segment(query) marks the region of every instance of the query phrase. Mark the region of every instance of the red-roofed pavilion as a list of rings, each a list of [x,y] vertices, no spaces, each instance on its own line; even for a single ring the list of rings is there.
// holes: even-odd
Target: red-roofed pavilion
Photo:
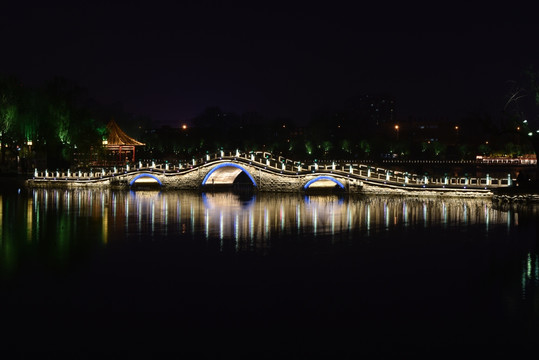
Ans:
[[[113,119],[107,124],[107,128],[108,134],[107,139],[103,141],[104,146],[114,157],[118,157],[120,163],[123,163],[127,161],[131,158],[131,162],[135,162],[135,146],[144,146],[145,144],[140,142],[129,136],[124,132],[123,132]]]

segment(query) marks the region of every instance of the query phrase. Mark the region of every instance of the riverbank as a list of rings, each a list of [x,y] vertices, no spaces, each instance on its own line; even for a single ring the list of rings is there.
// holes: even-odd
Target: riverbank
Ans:
[[[493,190],[494,195],[493,198],[494,201],[503,202],[517,202],[522,203],[535,202],[539,202],[539,183],[531,183],[524,186],[513,186],[504,188],[500,188]]]

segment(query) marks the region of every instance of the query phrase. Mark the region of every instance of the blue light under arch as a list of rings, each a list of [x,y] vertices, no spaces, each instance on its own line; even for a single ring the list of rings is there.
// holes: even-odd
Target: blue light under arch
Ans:
[[[253,186],[257,187],[257,185],[253,177],[252,176],[246,169],[239,165],[234,163],[223,163],[216,166],[211,170],[208,173],[204,178],[201,185],[205,185],[208,179],[214,171],[215,171],[220,168],[225,167],[234,167],[239,169],[243,171],[249,177],[253,184]]]
[[[304,189],[306,189],[313,183],[320,180],[328,180],[332,181],[338,185],[341,189],[345,189],[345,188],[344,184],[343,184],[334,178],[333,177],[325,176],[319,176],[311,180],[304,185]]]
[[[162,184],[160,180],[155,176],[151,174],[148,174],[144,173],[146,174],[141,174],[136,176],[129,184],[131,187],[139,178],[148,177],[153,178],[155,180],[162,186]]]

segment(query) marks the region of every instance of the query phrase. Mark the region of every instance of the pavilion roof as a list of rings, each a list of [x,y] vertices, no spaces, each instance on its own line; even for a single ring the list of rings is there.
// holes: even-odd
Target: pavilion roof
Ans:
[[[126,145],[131,146],[146,145],[140,142],[129,136],[124,132],[123,132],[113,119],[107,125],[108,134],[107,141],[107,146],[116,146],[120,145],[121,146]]]

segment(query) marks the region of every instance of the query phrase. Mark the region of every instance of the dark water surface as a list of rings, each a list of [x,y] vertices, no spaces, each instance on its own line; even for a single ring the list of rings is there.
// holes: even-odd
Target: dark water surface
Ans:
[[[471,347],[495,353],[499,348],[521,350],[537,343],[539,314],[539,259],[537,249],[537,225],[539,206],[497,206],[484,199],[437,200],[432,198],[308,196],[285,194],[260,194],[208,193],[141,191],[27,189],[15,184],[5,184],[0,192],[0,305],[2,309],[3,349],[47,351],[114,351],[125,354],[147,351],[199,351],[203,353],[254,352],[269,354],[315,351],[321,353],[426,351]]]

